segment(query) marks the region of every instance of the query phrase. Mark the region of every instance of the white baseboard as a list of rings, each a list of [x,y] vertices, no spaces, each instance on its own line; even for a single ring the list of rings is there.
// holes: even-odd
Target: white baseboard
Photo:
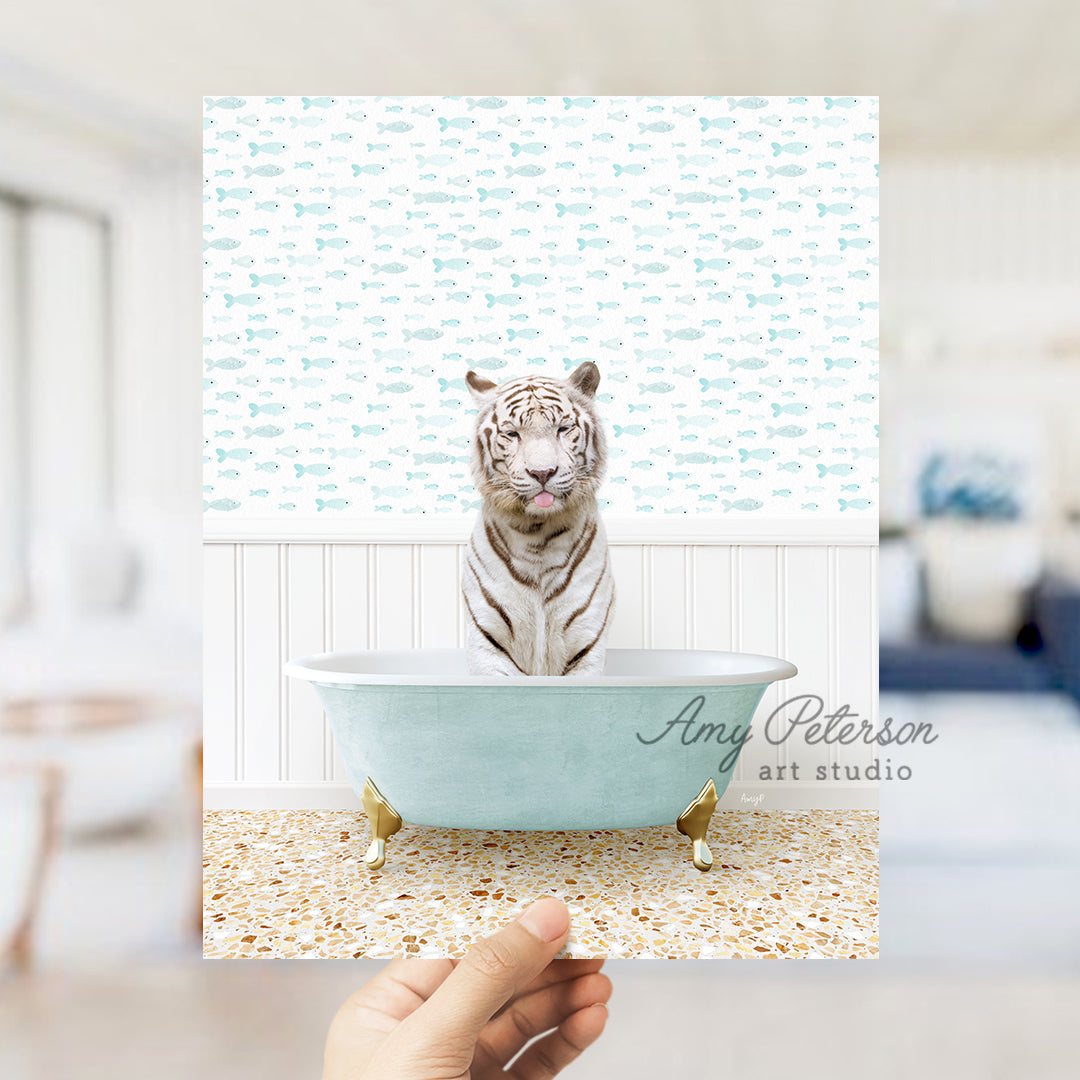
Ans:
[[[775,782],[771,783],[732,782],[718,805],[722,809],[799,810],[878,810],[878,785],[873,782],[852,782],[841,784],[802,782]],[[350,786],[342,782],[277,782],[269,783],[234,781],[204,785],[204,810],[279,810],[347,809],[362,812],[360,801]]]

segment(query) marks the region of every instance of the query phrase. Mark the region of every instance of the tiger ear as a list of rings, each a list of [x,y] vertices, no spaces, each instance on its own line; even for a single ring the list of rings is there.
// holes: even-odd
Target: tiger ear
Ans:
[[[473,370],[469,370],[466,376],[466,383],[472,395],[478,402],[484,400],[490,392],[496,389],[496,384],[491,381],[476,374]]]
[[[585,396],[590,398],[594,395],[600,380],[600,375],[597,365],[591,361],[585,361],[574,370],[567,379],[567,383]]]

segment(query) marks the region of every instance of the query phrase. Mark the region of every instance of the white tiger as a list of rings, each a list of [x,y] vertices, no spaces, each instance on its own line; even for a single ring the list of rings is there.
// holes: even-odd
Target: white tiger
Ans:
[[[467,668],[473,674],[582,675],[602,673],[614,598],[614,583],[595,493],[606,469],[606,441],[593,398],[601,376],[594,362],[584,362],[564,380],[541,376],[522,377],[498,385],[469,370],[465,380],[479,408],[469,466],[483,502],[464,557],[462,585],[468,627]]]

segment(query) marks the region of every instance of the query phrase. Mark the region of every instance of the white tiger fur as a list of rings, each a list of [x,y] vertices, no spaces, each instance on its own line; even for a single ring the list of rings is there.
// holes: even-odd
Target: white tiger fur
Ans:
[[[595,364],[585,361],[564,380],[540,376],[518,377],[499,386],[469,370],[465,380],[479,408],[471,455],[471,472],[483,502],[464,557],[462,588],[466,608],[468,670],[473,674],[586,675],[602,672],[615,590],[596,493],[606,466],[606,441],[593,399],[601,375]],[[555,499],[547,508],[534,499],[547,490]]]

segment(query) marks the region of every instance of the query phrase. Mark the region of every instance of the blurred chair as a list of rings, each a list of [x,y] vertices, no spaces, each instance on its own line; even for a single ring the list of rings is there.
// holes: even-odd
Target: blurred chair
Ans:
[[[57,769],[4,767],[0,771],[0,975],[9,968],[25,970],[31,965],[35,924],[41,906],[49,861],[56,848],[57,818],[61,777]]]

